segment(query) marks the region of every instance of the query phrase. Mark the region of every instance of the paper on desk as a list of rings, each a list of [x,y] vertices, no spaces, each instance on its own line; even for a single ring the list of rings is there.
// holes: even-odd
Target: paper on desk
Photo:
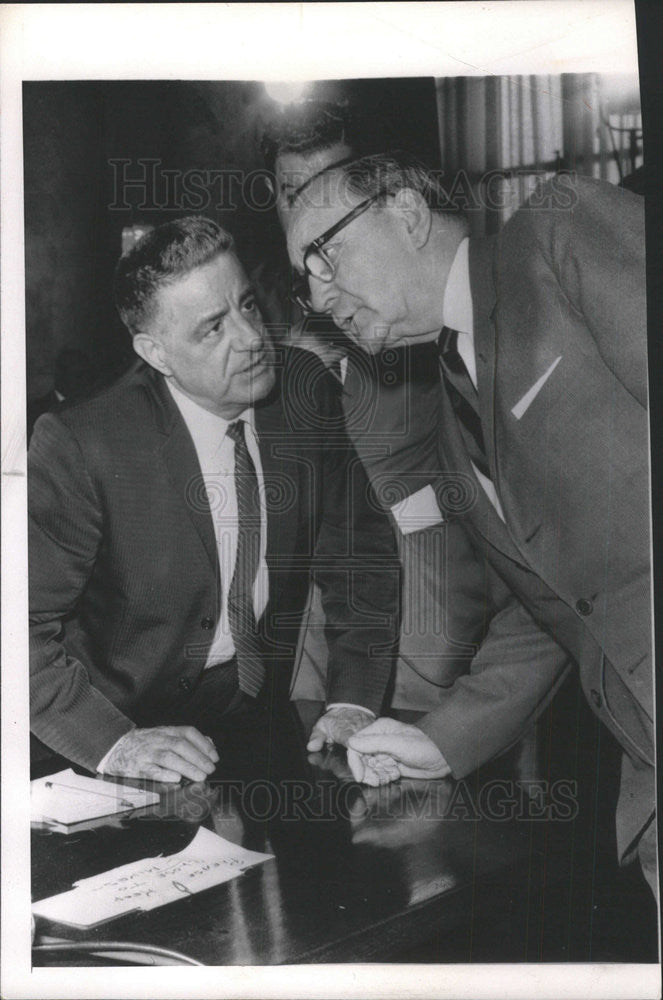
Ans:
[[[271,855],[246,850],[201,827],[191,843],[181,851],[173,855],[143,859],[76,882],[73,890],[33,903],[33,913],[57,922],[83,927],[90,927],[135,910],[149,910],[218,885],[239,875],[246,869],[269,859]]]
[[[50,821],[71,824],[148,806],[159,803],[159,794],[148,792],[121,784],[78,775],[71,768],[31,782],[31,822]]]

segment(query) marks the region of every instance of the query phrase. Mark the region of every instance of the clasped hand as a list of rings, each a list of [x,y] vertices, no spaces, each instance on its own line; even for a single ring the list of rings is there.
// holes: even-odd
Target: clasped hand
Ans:
[[[450,768],[437,746],[419,728],[388,718],[381,718],[350,737],[348,743],[348,763],[355,780],[373,786],[383,785],[403,777],[431,779],[445,777],[450,774]]]
[[[313,752],[321,750],[324,744],[337,743],[347,747],[349,738],[355,733],[369,725],[373,719],[373,714],[358,707],[333,707],[326,712],[316,723],[311,732],[307,746],[307,750]]]

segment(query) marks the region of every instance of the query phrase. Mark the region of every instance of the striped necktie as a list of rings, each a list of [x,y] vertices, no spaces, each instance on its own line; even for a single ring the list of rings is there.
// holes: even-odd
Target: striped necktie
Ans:
[[[258,482],[255,468],[246,443],[244,421],[238,420],[228,426],[227,434],[234,441],[235,461],[235,481],[238,510],[238,541],[234,571],[228,594],[228,617],[237,657],[239,688],[248,695],[255,698],[266,679],[261,642],[258,634],[253,602],[253,589],[259,565],[261,524]]]
[[[476,467],[484,476],[491,478],[486,451],[478,404],[478,395],[457,347],[458,332],[445,328],[440,338],[439,345],[440,368],[471,459]]]

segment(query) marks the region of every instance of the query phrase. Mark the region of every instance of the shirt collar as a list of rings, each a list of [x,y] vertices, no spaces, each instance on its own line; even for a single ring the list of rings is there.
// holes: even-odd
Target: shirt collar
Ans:
[[[206,409],[191,399],[175,386],[170,380],[166,379],[167,386],[187,426],[197,448],[202,445],[208,448],[213,444],[213,450],[216,451],[225,438],[229,425],[237,420],[242,420],[250,427],[257,439],[255,427],[255,412],[252,407],[246,408],[235,420],[228,420]]]
[[[467,237],[461,241],[449,272],[444,295],[443,306],[443,317],[444,325],[453,330],[472,335],[473,331],[473,307],[470,283],[469,258],[469,238]]]

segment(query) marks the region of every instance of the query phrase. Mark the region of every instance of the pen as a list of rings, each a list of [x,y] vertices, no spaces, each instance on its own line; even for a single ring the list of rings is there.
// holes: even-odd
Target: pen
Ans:
[[[86,795],[94,795],[112,799],[124,807],[135,808],[135,803],[123,798],[118,800],[115,795],[94,791],[80,789],[60,782],[46,781],[44,787],[49,788],[58,787],[65,788],[76,793]]]

